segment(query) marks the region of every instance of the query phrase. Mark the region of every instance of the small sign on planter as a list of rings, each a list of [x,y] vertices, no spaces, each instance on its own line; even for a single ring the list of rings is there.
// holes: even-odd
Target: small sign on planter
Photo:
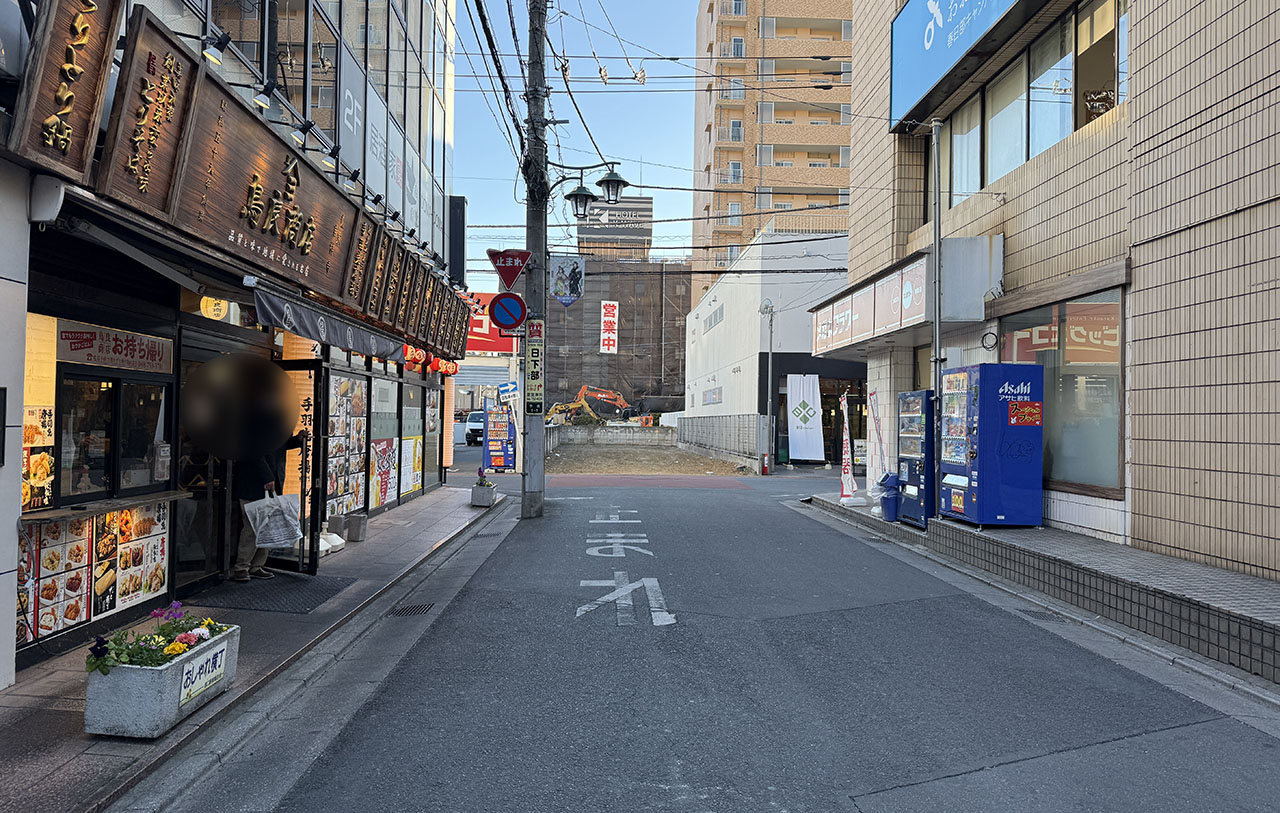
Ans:
[[[181,695],[179,706],[183,706],[225,677],[227,657],[227,645],[224,640],[221,644],[208,650],[201,658],[188,662],[184,667]]]

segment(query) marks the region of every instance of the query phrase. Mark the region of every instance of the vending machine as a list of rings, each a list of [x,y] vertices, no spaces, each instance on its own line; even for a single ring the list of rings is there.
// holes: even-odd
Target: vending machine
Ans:
[[[941,515],[983,525],[1040,525],[1042,520],[1043,480],[1043,367],[1032,364],[978,364],[944,371],[941,404]]]
[[[899,511],[900,521],[922,528],[926,527],[928,518],[935,516],[934,475],[934,445],[933,390],[912,391],[898,394],[898,471],[902,495]]]

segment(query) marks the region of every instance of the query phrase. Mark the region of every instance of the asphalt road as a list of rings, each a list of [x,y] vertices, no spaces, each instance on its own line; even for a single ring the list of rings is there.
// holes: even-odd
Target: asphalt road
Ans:
[[[519,522],[421,637],[384,640],[397,661],[349,723],[277,781],[294,784],[275,809],[294,811],[821,811],[1271,811],[1280,806],[1280,750],[1268,727],[1222,711],[1231,703],[1202,702],[1135,671],[1147,661],[1122,651],[1107,658],[1003,606],[978,582],[785,504],[785,496],[826,475],[775,478],[682,478],[609,488],[553,487],[543,519]],[[223,809],[263,809],[234,795],[236,776],[225,776]],[[213,799],[187,798],[184,810]],[[323,705],[313,728],[323,732]]]

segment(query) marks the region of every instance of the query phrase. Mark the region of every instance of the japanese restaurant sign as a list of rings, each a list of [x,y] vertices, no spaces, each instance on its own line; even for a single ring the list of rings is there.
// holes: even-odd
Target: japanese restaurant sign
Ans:
[[[874,286],[868,285],[852,294],[850,299],[851,313],[851,334],[849,343],[855,343],[871,337],[874,332]]]
[[[172,373],[173,357],[172,340],[141,334],[126,332],[98,326],[60,319],[57,332],[57,361],[62,362],[101,366],[144,372],[167,374]]]
[[[367,215],[359,214],[355,226],[352,248],[341,299],[346,304],[357,309],[362,309],[366,293],[371,257],[376,248],[377,229],[375,224]]]
[[[42,167],[74,182],[85,183],[90,175],[105,91],[124,6],[123,0],[53,0],[38,7],[21,93],[14,108],[15,114],[8,147]]]
[[[927,316],[926,293],[927,259],[922,258],[901,270],[901,296],[900,300],[901,326],[906,327],[925,321]]]
[[[343,292],[343,277],[357,214],[355,206],[246,107],[244,103],[209,72],[205,72],[188,130],[188,163],[183,174],[175,222],[209,244],[267,268],[310,289],[339,300]]]
[[[107,140],[97,182],[98,192],[166,220],[175,204],[183,132],[203,66],[145,7],[136,6],[132,14],[121,76],[117,83]]]

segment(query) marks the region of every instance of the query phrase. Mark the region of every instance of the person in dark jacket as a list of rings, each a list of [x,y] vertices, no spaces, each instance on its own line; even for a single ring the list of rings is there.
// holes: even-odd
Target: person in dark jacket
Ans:
[[[274,578],[274,574],[264,567],[268,554],[268,549],[257,547],[255,533],[245,513],[244,504],[266,498],[268,491],[278,495],[283,492],[287,449],[302,449],[309,436],[305,429],[288,439],[284,445],[273,452],[263,456],[235,462],[233,466],[233,496],[238,502],[241,531],[232,572],[232,581],[246,582],[253,578],[264,579]]]

